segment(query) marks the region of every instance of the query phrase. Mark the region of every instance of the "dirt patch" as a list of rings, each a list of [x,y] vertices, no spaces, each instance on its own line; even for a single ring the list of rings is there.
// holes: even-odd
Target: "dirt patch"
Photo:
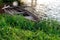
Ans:
[[[0,5],[0,14],[5,12],[4,11],[2,8],[4,6]]]

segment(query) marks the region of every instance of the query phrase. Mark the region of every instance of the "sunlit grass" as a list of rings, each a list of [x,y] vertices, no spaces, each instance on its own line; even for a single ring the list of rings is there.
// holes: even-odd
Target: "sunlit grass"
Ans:
[[[30,20],[25,19],[23,16],[19,15],[14,15],[14,16],[6,14],[0,14],[0,40],[60,40],[60,23],[58,21],[50,19],[44,20],[39,21],[41,22],[34,22]]]

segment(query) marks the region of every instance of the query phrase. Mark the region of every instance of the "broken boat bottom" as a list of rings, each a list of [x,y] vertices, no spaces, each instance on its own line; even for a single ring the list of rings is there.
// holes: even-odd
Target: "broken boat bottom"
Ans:
[[[36,17],[38,16],[36,16],[32,13],[27,10],[24,9],[20,7],[7,7],[2,10],[6,11],[4,12],[9,14],[12,15],[18,15],[16,14],[21,15],[22,15],[27,19],[34,21],[38,21],[40,19]]]

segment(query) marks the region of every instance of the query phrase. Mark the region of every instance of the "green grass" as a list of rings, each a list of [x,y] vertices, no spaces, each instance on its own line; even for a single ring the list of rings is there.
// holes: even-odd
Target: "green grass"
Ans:
[[[25,19],[23,16],[19,15],[14,15],[14,16],[6,14],[0,14],[0,40],[60,40],[60,23],[58,21],[50,19],[44,20],[39,21],[41,22],[34,22],[30,20]]]

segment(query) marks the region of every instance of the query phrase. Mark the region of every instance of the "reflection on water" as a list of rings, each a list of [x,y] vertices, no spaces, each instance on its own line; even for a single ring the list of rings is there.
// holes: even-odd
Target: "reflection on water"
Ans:
[[[60,0],[56,0],[56,1],[51,3],[48,5],[47,6],[47,16],[51,18],[56,19],[60,21]]]
[[[35,8],[36,12],[36,13],[38,16],[39,17],[44,14],[45,14],[50,18],[51,18],[55,19],[60,20],[60,0],[37,0],[37,4]],[[28,5],[32,4],[31,3],[31,0],[27,0],[29,1],[25,0],[28,2],[24,2]]]
[[[44,12],[49,18],[53,18],[54,19],[60,20],[60,0],[39,0],[37,1],[37,7],[36,7],[38,10],[41,10],[42,9],[46,11]],[[39,4],[43,4],[45,7],[42,8],[42,7],[39,7]],[[41,6],[41,5],[40,6]],[[41,9],[40,8],[41,8]]]

